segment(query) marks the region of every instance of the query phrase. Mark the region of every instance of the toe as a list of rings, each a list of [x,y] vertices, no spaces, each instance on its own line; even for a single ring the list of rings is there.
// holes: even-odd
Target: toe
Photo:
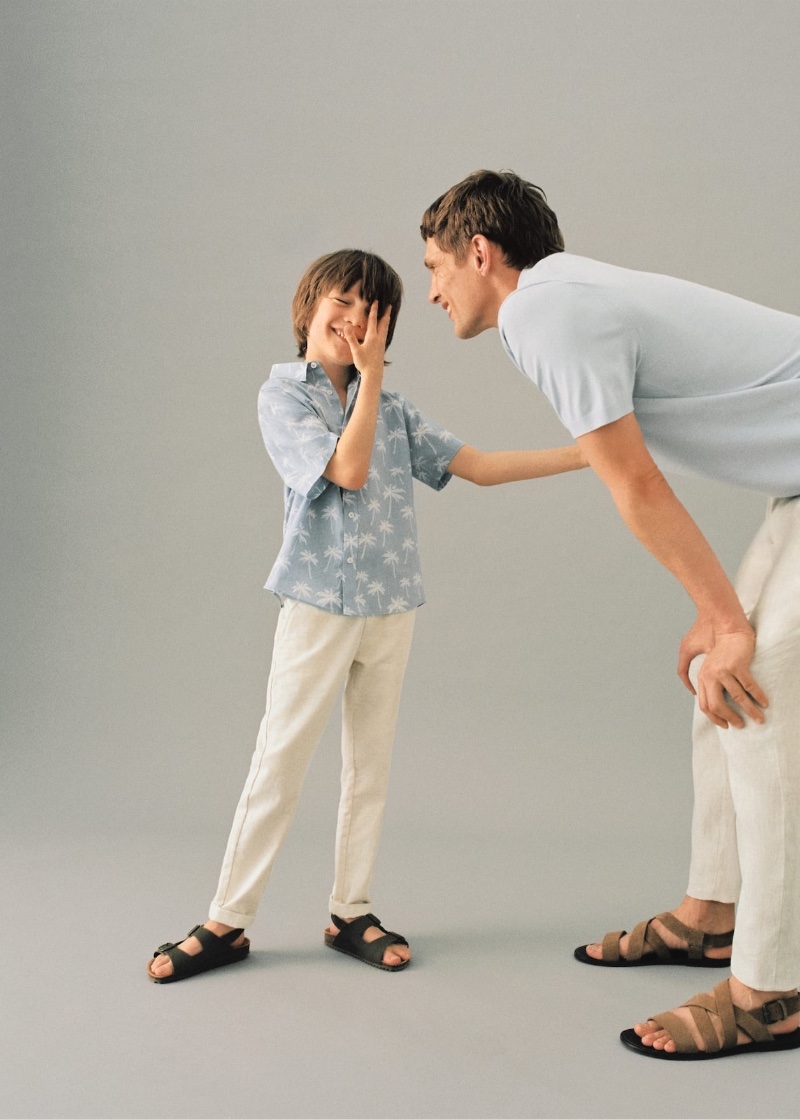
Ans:
[[[150,970],[152,974],[160,978],[171,974],[172,970],[172,963],[168,956],[162,954],[154,959],[150,964]]]
[[[598,943],[586,944],[586,951],[587,955],[594,959],[598,960],[602,960],[602,945]]]

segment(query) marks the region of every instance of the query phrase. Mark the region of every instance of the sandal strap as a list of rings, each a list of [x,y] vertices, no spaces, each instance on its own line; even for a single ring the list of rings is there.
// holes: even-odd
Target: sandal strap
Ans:
[[[682,939],[687,941],[689,958],[694,959],[702,958],[704,948],[711,948],[730,947],[733,942],[733,930],[725,933],[717,934],[705,933],[700,930],[692,928],[684,924],[670,912],[665,912],[657,915],[657,919],[671,932]]]
[[[748,1014],[755,1017],[766,1025],[774,1024],[800,1012],[800,994],[772,1000],[766,1003],[756,1012],[741,1011],[742,1014]]]
[[[626,929],[617,931],[610,932],[605,935],[602,942],[602,947],[601,960],[616,963],[620,958],[620,943],[623,936],[627,935]]]
[[[733,1004],[729,981],[721,981],[712,991],[695,995],[683,1004],[690,1012],[706,1051],[711,1053],[737,1048],[737,1030],[744,1031],[753,1043],[771,1043],[775,1038],[766,1025],[783,1020],[800,1011],[800,995],[771,1000],[757,1011],[749,1012]],[[652,1020],[669,1033],[678,1053],[696,1053],[701,1051],[687,1024],[673,1011],[651,1016]],[[722,1026],[723,1038],[720,1043],[711,1015],[717,1016]]]
[[[672,951],[653,926],[653,921],[659,921],[674,935],[687,942],[687,955],[690,960],[702,960],[705,948],[729,947],[733,941],[733,931],[721,934],[709,934],[685,925],[670,912],[662,912],[651,918],[638,923],[631,932],[626,959],[633,962],[642,959],[648,949],[664,960],[670,960]],[[608,962],[618,962],[621,958],[620,943],[623,936],[627,935],[625,930],[607,933],[602,942],[602,960]]]
[[[203,947],[204,951],[218,949],[220,945],[224,945],[226,950],[229,949],[232,944],[244,930],[242,928],[234,929],[227,933],[223,934],[215,934],[201,925],[197,925],[190,932],[187,937],[194,936],[199,940]]]
[[[630,933],[630,940],[626,960],[633,962],[640,960],[645,954],[647,947],[661,959],[669,959],[671,954],[670,950],[656,930],[652,926],[652,920],[661,919],[662,914],[657,917],[639,922]],[[623,936],[628,935],[625,929],[606,934],[602,943],[602,961],[617,963],[621,959],[620,943]]]
[[[207,970],[208,963],[230,955],[233,943],[244,930],[240,928],[232,930],[227,934],[216,935],[202,925],[195,925],[184,939],[194,936],[199,940],[202,946],[202,952],[192,955],[180,948],[180,942],[168,942],[158,947],[154,953],[154,958],[163,954],[169,958],[173,968],[172,975],[176,977],[193,975],[198,971]]]
[[[375,915],[368,913],[348,922],[331,914],[332,921],[339,931],[336,938],[346,942],[362,956],[375,962],[381,962],[386,949],[395,944],[408,946],[408,942],[403,936],[385,929]],[[385,935],[368,942],[363,939],[364,932],[371,927],[378,927]]]
[[[671,957],[671,951],[657,931],[653,926],[653,921],[660,919],[661,915],[639,923],[632,931],[627,959],[640,960],[645,954],[645,948],[649,947],[659,958],[667,960]]]

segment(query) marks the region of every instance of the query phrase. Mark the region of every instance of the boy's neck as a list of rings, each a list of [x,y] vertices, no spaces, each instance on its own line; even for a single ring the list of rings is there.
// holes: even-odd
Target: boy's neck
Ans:
[[[344,366],[329,362],[326,363],[318,362],[340,397],[345,400],[348,386],[355,376],[355,370],[353,365]],[[310,355],[307,355],[307,360],[319,360]]]

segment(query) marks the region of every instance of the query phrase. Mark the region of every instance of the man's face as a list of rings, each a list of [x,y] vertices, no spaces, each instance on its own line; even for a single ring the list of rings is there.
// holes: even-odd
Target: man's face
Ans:
[[[466,339],[474,337],[497,323],[491,319],[491,294],[478,268],[475,256],[470,248],[462,261],[458,261],[453,254],[442,250],[433,238],[429,238],[426,243],[424,263],[430,274],[429,302],[442,306],[453,323],[456,337]]]

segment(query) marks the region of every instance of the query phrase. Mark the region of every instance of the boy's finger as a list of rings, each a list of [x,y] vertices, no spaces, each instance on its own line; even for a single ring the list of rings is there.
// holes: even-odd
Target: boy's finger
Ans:
[[[351,349],[355,352],[356,348],[360,345],[353,326],[349,322],[342,325],[342,331],[345,335],[345,339],[348,343]]]

